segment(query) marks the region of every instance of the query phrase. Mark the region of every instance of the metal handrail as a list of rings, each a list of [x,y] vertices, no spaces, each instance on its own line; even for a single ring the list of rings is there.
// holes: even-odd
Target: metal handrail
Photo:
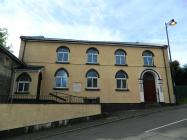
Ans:
[[[65,100],[64,103],[80,103],[85,104],[83,103],[90,104],[95,104],[100,103],[100,98],[98,97],[89,97],[77,96],[64,93],[60,92],[53,92],[49,94],[52,95],[53,95],[57,97],[60,97]]]
[[[0,95],[0,103],[16,103],[33,104],[41,103],[44,104],[52,103],[55,104],[96,104],[100,103],[100,98],[98,97],[83,97],[71,95],[63,93],[58,92],[54,92],[47,95],[40,95],[38,100],[37,98],[37,95],[19,94],[9,95]]]

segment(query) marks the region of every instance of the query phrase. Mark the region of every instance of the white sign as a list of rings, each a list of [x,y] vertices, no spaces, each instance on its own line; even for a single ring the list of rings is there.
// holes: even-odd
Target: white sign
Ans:
[[[81,92],[81,83],[76,82],[74,83],[73,84],[73,91],[76,92]]]

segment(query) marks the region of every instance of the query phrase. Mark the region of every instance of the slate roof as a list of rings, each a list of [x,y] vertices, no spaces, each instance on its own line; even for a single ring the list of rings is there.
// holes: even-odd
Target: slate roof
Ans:
[[[64,43],[79,44],[85,44],[90,45],[88,44],[95,45],[104,45],[119,46],[123,46],[140,47],[146,47],[167,48],[167,45],[159,44],[148,43],[138,42],[125,42],[109,41],[97,41],[81,40],[67,39],[51,38],[47,38],[43,36],[20,36],[21,40],[25,41],[34,42],[60,42]]]
[[[4,47],[0,45],[0,51],[7,55],[8,56],[13,60],[19,64],[24,65],[26,64],[20,60],[14,55]]]

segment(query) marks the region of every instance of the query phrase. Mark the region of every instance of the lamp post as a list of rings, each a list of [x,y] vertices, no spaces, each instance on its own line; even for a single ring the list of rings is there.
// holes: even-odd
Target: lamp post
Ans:
[[[176,101],[176,105],[177,103],[177,98],[175,90],[175,80],[174,73],[174,69],[172,61],[171,52],[169,39],[168,30],[168,24],[170,26],[174,26],[178,23],[173,19],[169,20],[171,21],[165,23],[166,32],[167,40],[168,47],[169,53],[169,58],[171,69],[171,73],[172,79],[173,89]]]

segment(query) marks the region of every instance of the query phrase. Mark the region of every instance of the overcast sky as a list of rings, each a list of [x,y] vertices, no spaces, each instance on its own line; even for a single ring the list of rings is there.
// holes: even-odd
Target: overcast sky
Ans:
[[[179,60],[181,64],[187,64],[187,0],[0,0],[0,28],[7,28],[9,33],[8,44],[13,44],[13,50],[15,55],[18,56],[20,43],[20,35],[31,35],[35,36],[42,35],[46,37],[70,39],[95,40],[112,41],[135,42],[142,42],[153,43],[166,44],[165,23],[166,22],[173,18],[177,21],[177,25],[173,27],[169,27],[169,35],[171,43],[172,58]]]

